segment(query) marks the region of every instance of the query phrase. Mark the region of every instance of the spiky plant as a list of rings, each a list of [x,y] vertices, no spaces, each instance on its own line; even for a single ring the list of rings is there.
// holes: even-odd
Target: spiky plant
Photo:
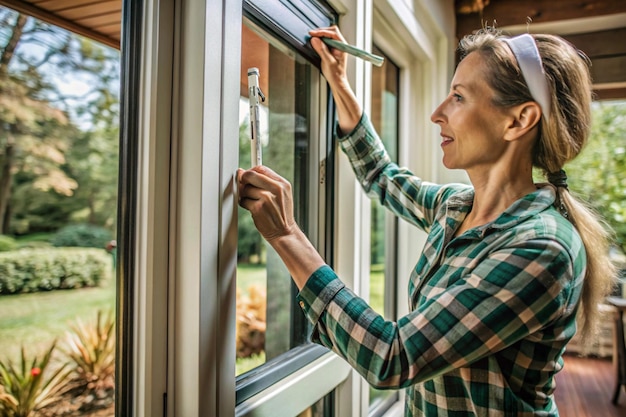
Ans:
[[[67,388],[69,374],[71,370],[66,369],[68,364],[64,363],[53,369],[51,361],[56,345],[56,340],[45,353],[41,359],[36,356],[31,360],[27,359],[23,345],[21,349],[21,365],[17,367],[10,361],[0,361],[0,411],[7,417],[33,417],[36,411],[43,409],[57,402],[62,394]]]
[[[101,398],[113,392],[114,388],[115,360],[115,340],[114,333],[115,321],[113,313],[110,311],[105,315],[98,309],[96,322],[84,323],[79,319],[70,327],[72,331],[67,333],[66,347],[64,351],[71,361],[74,372],[73,386]]]

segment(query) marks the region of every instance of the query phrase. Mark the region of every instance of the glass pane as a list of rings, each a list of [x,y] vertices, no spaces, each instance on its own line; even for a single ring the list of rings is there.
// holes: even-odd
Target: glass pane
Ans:
[[[240,101],[240,167],[250,167],[250,139],[247,68],[255,67],[259,69],[259,85],[266,99],[261,104],[260,115],[263,164],[270,167],[292,183],[294,192],[294,208],[298,224],[307,232],[308,226],[306,212],[309,202],[309,135],[311,91],[311,66],[291,51],[246,22],[242,30],[242,55]],[[266,244],[254,227],[249,213],[240,208],[237,283],[237,375],[242,374],[306,342],[306,327],[303,315],[294,305],[294,288],[287,269],[274,251]]]
[[[387,305],[386,301],[393,292],[394,284],[396,232],[395,230],[397,222],[377,201],[371,200],[371,243],[370,286],[370,303],[372,308],[389,319],[394,319],[394,305]],[[398,100],[399,68],[377,48],[373,47],[373,51],[378,55],[385,56],[385,64],[381,67],[372,66],[372,101],[371,118],[373,125],[379,134],[392,159],[397,161],[398,127]],[[393,391],[382,391],[370,387],[370,410],[381,407],[382,403],[396,395]],[[386,295],[386,290],[391,292]]]
[[[327,417],[333,415],[332,410],[333,408],[334,394],[332,393],[326,396],[318,401],[310,407],[296,416],[297,417]]]
[[[3,57],[0,79],[0,254],[0,372],[0,415],[114,415],[115,329],[116,284],[115,279],[119,126],[119,51],[28,16],[0,6],[0,35]]]

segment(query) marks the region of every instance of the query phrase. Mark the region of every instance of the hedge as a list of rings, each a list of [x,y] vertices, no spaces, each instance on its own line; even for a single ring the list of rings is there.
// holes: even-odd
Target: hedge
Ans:
[[[111,276],[112,272],[112,258],[104,249],[86,248],[47,248],[45,249],[25,249],[0,253],[0,294],[11,294],[97,286],[102,280]]]
[[[0,252],[2,252],[14,250],[18,247],[17,243],[14,238],[10,237],[11,236],[1,235],[0,233]]]

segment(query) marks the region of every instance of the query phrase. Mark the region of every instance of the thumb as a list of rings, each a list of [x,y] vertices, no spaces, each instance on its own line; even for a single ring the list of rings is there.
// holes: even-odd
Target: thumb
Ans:
[[[336,59],[329,49],[327,45],[318,37],[312,37],[310,41],[312,47],[324,61],[328,62],[332,62],[332,60]]]

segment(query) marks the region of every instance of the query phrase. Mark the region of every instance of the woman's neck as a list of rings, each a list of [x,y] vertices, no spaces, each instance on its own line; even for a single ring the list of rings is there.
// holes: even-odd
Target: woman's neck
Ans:
[[[458,235],[469,229],[486,224],[494,220],[516,201],[529,194],[537,190],[532,178],[532,169],[525,172],[513,172],[510,169],[505,172],[498,172],[493,170],[483,175],[473,175],[470,172],[470,179],[474,187],[475,193],[473,204],[471,210],[466,217],[457,234]]]

